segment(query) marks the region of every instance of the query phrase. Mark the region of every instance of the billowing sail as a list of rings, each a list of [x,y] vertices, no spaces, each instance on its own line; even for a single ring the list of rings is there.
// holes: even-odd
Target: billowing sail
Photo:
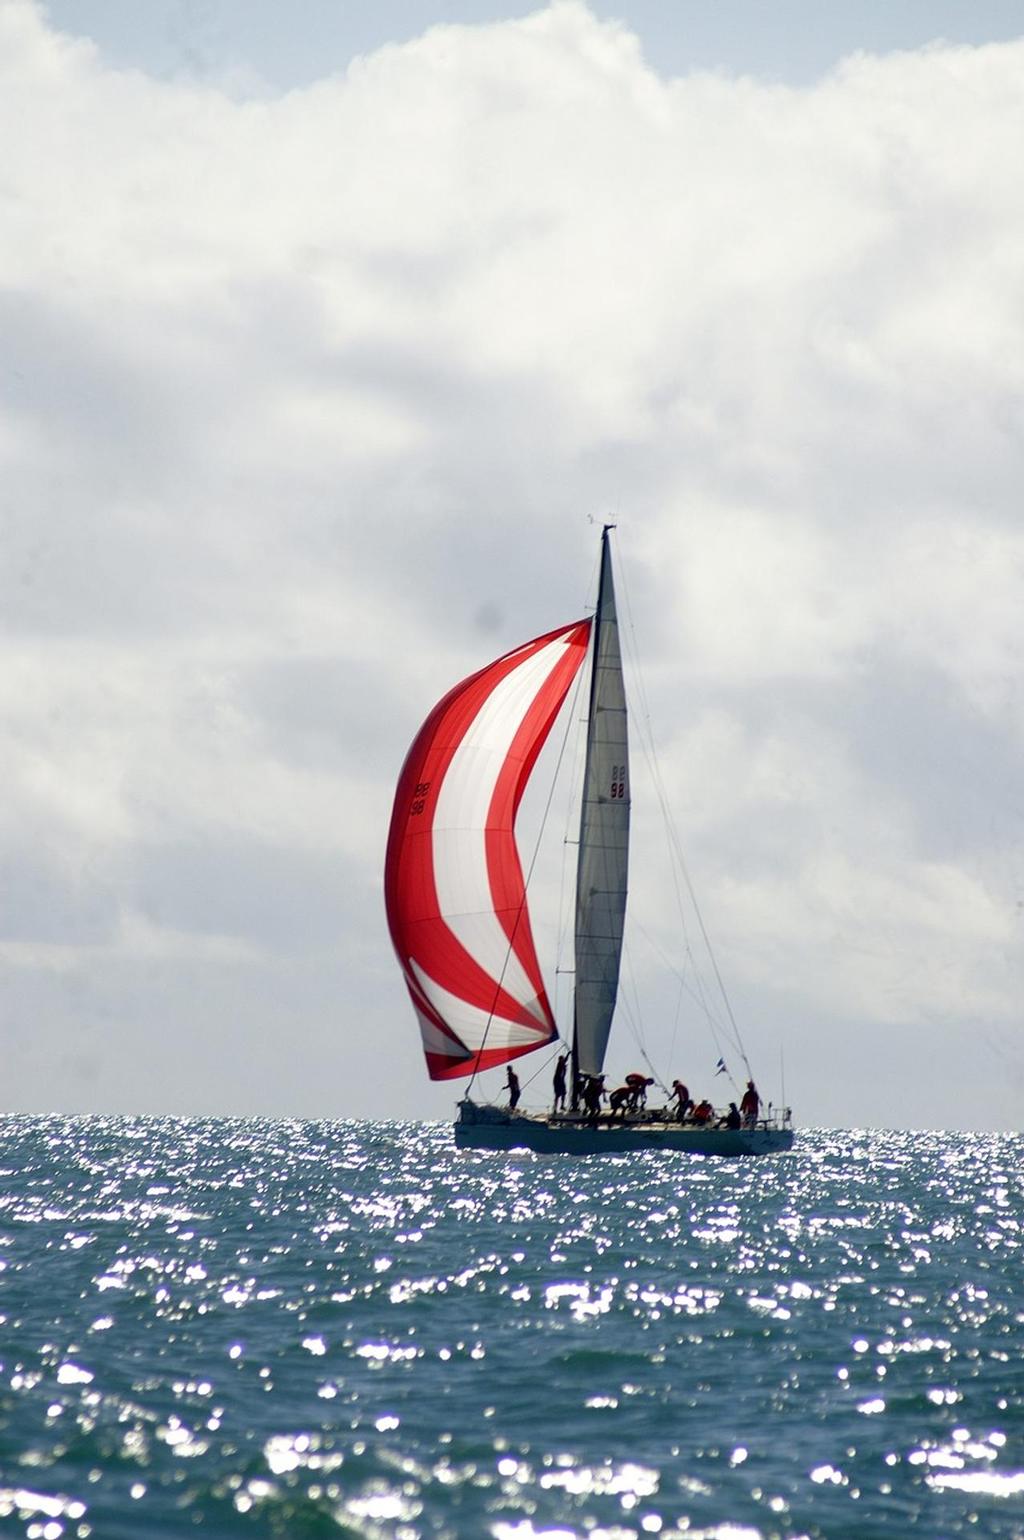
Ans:
[[[385,894],[390,931],[420,1025],[429,1074],[434,1079],[453,1078],[498,1065],[548,1043],[557,1033],[534,949],[521,866],[514,838],[515,816],[531,770],[586,652],[590,622],[583,621],[547,634],[506,655],[456,686],[433,710],[410,748],[400,777],[391,820],[385,872]]]
[[[577,1070],[585,1075],[601,1073],[617,993],[626,901],[630,806],[626,706],[607,528],[603,534],[598,606],[594,622],[594,649],[577,876],[575,1016],[575,1058]]]

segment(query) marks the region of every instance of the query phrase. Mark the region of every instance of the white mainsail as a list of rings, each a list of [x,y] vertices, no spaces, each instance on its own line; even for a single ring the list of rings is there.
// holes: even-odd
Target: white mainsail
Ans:
[[[602,555],[597,609],[594,624],[592,672],[577,873],[575,987],[574,1067],[581,1075],[601,1073],[617,993],[626,901],[630,810],[627,717],[607,526],[602,534]]]

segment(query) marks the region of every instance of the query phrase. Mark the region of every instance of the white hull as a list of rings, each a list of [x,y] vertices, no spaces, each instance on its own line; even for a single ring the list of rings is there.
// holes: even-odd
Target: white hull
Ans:
[[[467,1102],[461,1102],[459,1116],[454,1125],[456,1147],[497,1151],[528,1150],[541,1154],[599,1155],[638,1152],[648,1150],[729,1157],[778,1153],[791,1149],[794,1138],[793,1128],[778,1124],[737,1129],[684,1126],[669,1121],[613,1121],[604,1116],[597,1127],[581,1120],[510,1113],[501,1109]]]

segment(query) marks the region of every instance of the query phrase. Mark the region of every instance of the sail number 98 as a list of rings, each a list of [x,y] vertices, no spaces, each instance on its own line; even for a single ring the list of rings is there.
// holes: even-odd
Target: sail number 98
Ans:
[[[410,816],[421,814],[424,811],[426,796],[430,789],[431,781],[417,783],[410,809]]]
[[[625,795],[625,785],[626,765],[612,765],[610,795],[611,799],[623,799]]]

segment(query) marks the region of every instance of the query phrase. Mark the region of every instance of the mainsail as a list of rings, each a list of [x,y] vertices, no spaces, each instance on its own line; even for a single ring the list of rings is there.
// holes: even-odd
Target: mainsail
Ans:
[[[523,875],[514,836],[515,817],[529,774],[585,655],[591,623],[584,620],[545,635],[509,653],[453,688],[433,710],[409,749],[396,792],[386,857],[385,896],[391,934],[419,1022],[429,1074],[434,1079],[454,1078],[499,1065],[551,1042],[557,1033],[536,956],[527,910]]]
[[[581,1074],[599,1074],[602,1068],[617,993],[626,901],[630,806],[626,705],[607,527],[602,536],[602,557],[597,610],[594,622],[593,661],[577,874],[574,1069]]]

